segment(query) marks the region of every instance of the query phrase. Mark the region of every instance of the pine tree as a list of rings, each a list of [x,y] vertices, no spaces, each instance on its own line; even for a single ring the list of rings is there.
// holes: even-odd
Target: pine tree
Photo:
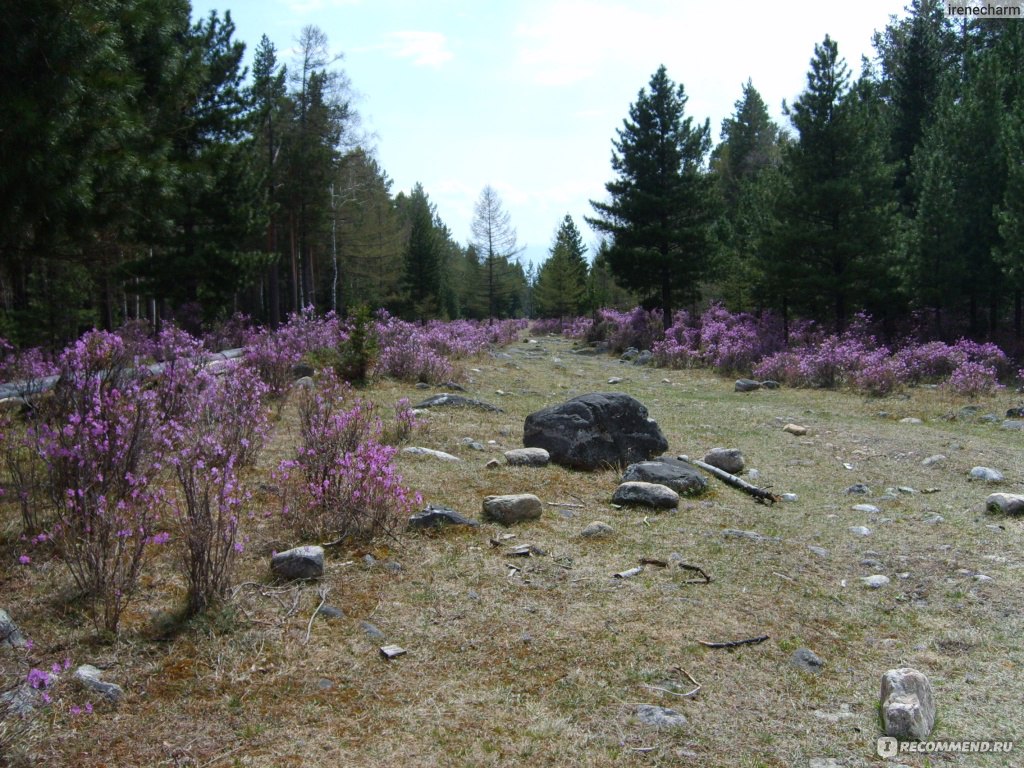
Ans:
[[[586,259],[586,247],[583,243],[582,237],[571,216],[567,214],[557,232],[547,260],[540,267],[535,284],[533,297],[536,313],[544,317],[564,318],[578,315],[583,309],[586,292],[587,264]]]
[[[511,223],[511,216],[504,209],[496,191],[489,184],[482,191],[475,206],[471,228],[473,243],[481,261],[484,294],[486,298],[487,316],[491,318],[507,316],[518,300],[513,298],[526,278],[520,266],[518,276],[511,260],[519,253],[516,232]]]
[[[593,228],[612,237],[608,257],[613,274],[626,286],[642,291],[652,291],[658,297],[667,328],[677,299],[695,301],[699,294],[699,283],[706,275],[715,247],[711,230],[717,214],[717,196],[706,163],[711,144],[709,122],[694,127],[692,117],[684,117],[687,100],[683,86],[672,83],[663,65],[651,78],[648,89],[641,89],[613,143],[612,166],[618,178],[606,184],[609,202],[590,201],[598,216],[586,219]]]
[[[407,230],[407,240],[404,257],[403,290],[405,298],[407,316],[422,319],[437,315],[440,309],[442,253],[442,240],[435,226],[435,210],[421,184],[417,183],[408,197],[399,194],[396,203],[400,216],[404,219]]]
[[[836,330],[843,330],[850,315],[860,307],[885,313],[891,304],[894,282],[887,272],[892,260],[897,223],[890,165],[885,164],[879,102],[871,84],[863,78],[851,88],[848,71],[834,41],[828,36],[816,47],[805,90],[787,112],[798,133],[798,140],[784,149],[782,169],[783,181],[776,207],[779,226],[773,237],[772,255],[766,266],[776,298],[787,311],[790,306],[818,319],[831,314]]]

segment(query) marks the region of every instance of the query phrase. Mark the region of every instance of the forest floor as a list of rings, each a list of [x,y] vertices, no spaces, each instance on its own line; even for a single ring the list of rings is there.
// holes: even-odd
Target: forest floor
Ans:
[[[574,355],[569,340],[544,338],[463,363],[468,395],[499,405],[504,413],[435,408],[410,443],[456,454],[462,463],[401,455],[400,472],[428,503],[447,505],[477,520],[487,494],[536,493],[545,504],[542,519],[507,528],[492,524],[383,538],[360,549],[331,548],[324,578],[314,583],[274,584],[267,567],[271,552],[297,545],[275,514],[260,520],[240,561],[233,595],[217,613],[181,624],[173,618],[185,592],[167,550],[147,577],[114,645],[100,642],[77,602],[66,571],[55,562],[8,569],[0,577],[0,603],[34,641],[33,659],[94,664],[128,693],[120,707],[97,702],[93,714],[72,716],[66,705],[82,693],[59,689],[64,705],[44,709],[27,740],[33,766],[102,766],[719,766],[1024,765],[1024,521],[986,513],[983,500],[993,491],[1024,492],[1023,436],[976,417],[1020,404],[1012,391],[971,403],[925,387],[882,399],[828,391],[786,390],[735,393],[732,381],[704,372],[635,367],[605,356]],[[623,391],[642,401],[668,438],[670,453],[701,457],[714,446],[739,448],[759,475],[755,483],[799,498],[767,507],[711,478],[708,492],[667,513],[612,507],[618,473],[483,465],[521,443],[524,417],[544,406],[592,391]],[[1015,741],[1018,749],[1006,755],[906,755],[887,763],[877,756],[880,680],[886,669],[916,667],[931,679],[939,711],[934,739]],[[266,475],[297,443],[295,405],[286,403],[257,471]],[[433,392],[385,381],[364,394],[389,408],[402,396],[417,402]],[[683,726],[659,729],[639,722],[638,706],[669,707],[687,718]],[[699,584],[687,570],[648,565],[633,578],[613,578],[646,558],[668,561],[673,554],[712,577]],[[17,512],[5,508],[0,526],[0,555],[6,564],[17,560]],[[997,468],[1007,479],[997,487],[967,479],[977,464]],[[803,671],[791,662],[799,648],[808,648],[825,662],[819,673]],[[765,642],[728,649],[707,648],[698,641],[730,641],[764,635]],[[581,529],[598,519],[615,529],[605,538],[581,538]],[[509,558],[509,547],[534,544],[544,555]],[[866,588],[861,578],[880,573],[892,581],[879,589]],[[398,644],[408,653],[386,662],[378,648]],[[321,601],[344,612],[337,618],[314,615]],[[266,487],[259,501],[270,513],[280,504]],[[790,421],[809,428],[800,438],[781,430]],[[758,532],[761,540],[724,535],[727,529]],[[864,497],[845,493],[856,482],[871,488]],[[921,461],[938,453],[948,458],[926,468]],[[486,446],[482,452],[462,443],[466,436]],[[878,513],[853,511],[857,504],[875,505]]]

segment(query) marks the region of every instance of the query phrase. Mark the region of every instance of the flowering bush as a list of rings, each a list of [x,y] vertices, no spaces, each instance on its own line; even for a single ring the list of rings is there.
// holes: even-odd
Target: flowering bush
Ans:
[[[282,398],[287,392],[294,377],[293,370],[306,354],[315,350],[338,349],[347,337],[334,314],[330,313],[321,318],[316,318],[310,308],[302,313],[290,315],[286,324],[274,331],[263,329],[255,334],[251,343],[246,349],[245,357],[246,363],[255,369],[268,388],[268,394],[274,398]]]
[[[400,516],[409,514],[422,498],[402,486],[402,478],[394,472],[393,460],[397,449],[381,442],[383,426],[375,415],[372,404],[350,396],[349,386],[326,373],[319,389],[303,391],[299,404],[302,441],[293,460],[287,460],[278,465],[277,476],[285,488],[284,511],[300,535],[314,537],[330,535],[363,537],[391,531]],[[352,399],[351,408],[342,409],[345,399]]]
[[[56,519],[48,536],[89,601],[93,619],[97,626],[115,633],[121,615],[134,593],[146,551],[159,540],[159,496],[151,481],[159,466],[154,457],[154,430],[157,420],[155,391],[142,387],[137,362],[126,354],[124,341],[114,334],[92,331],[65,350],[60,359],[61,375],[42,417],[28,432],[45,465],[46,486]]]
[[[989,394],[1002,387],[998,382],[995,366],[981,362],[968,360],[959,364],[949,377],[946,385],[949,389],[959,395],[973,397],[983,394]]]

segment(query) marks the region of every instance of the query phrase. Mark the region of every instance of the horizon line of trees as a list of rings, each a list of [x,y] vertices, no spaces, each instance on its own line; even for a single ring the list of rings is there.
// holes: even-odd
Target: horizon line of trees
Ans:
[[[54,0],[29,0],[0,20],[0,94],[13,116],[0,129],[0,334],[19,344],[59,344],[87,329],[143,320],[155,328],[170,320],[192,331],[241,311],[270,326],[306,306],[345,313],[354,303],[382,307],[406,319],[529,316],[571,317],[605,307],[660,306],[669,325],[673,309],[719,301],[729,309],[817,319],[841,331],[857,311],[868,311],[893,335],[910,318],[922,319],[934,337],[1022,338],[1024,269],[1024,26],[998,21],[950,21],[940,0],[918,0],[874,37],[876,57],[854,78],[830,36],[815,47],[805,89],[785,110],[793,133],[775,124],[749,79],[714,146],[709,125],[686,114],[686,90],[661,67],[641,91],[613,141],[612,179],[587,221],[603,238],[589,250],[571,215],[563,216],[543,264],[523,266],[511,218],[493,187],[486,186],[475,205],[470,242],[457,242],[421,184],[397,193],[362,136],[350,85],[322,30],[302,28],[294,60],[284,65],[266,35],[257,43],[250,77],[229,12],[192,22],[189,0],[84,0],[68,8]]]

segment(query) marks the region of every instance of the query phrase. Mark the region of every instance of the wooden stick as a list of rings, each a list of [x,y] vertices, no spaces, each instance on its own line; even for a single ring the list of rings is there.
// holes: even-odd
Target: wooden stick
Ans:
[[[756,637],[734,641],[716,642],[710,642],[699,640],[697,642],[705,647],[714,648],[732,648],[747,645],[754,645],[759,644],[769,639],[768,634]]]
[[[703,583],[710,584],[712,581],[711,577],[701,568],[698,566],[691,565],[684,563],[679,563],[677,567],[690,571],[698,573],[702,578],[700,579],[694,579],[688,580],[684,583]]]
[[[732,474],[697,459],[686,459],[690,463],[706,471],[727,484],[752,496],[757,503],[769,505],[781,501],[780,497],[767,490],[752,485]]]

